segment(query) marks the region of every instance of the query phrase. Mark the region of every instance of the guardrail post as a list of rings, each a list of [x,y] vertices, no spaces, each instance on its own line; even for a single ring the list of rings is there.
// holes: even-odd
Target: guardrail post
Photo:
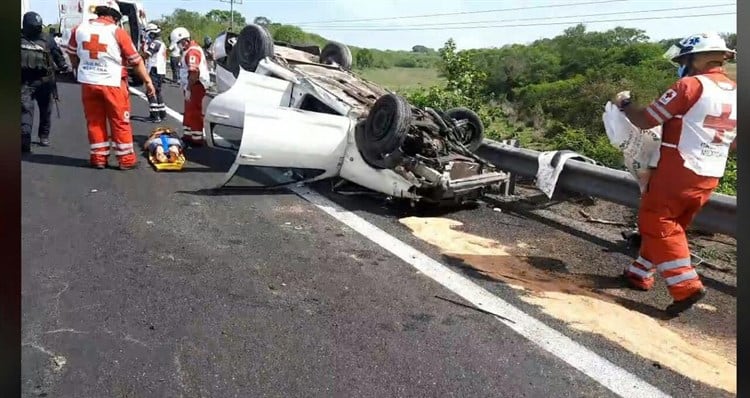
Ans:
[[[508,176],[508,180],[502,184],[502,188],[504,196],[509,196],[515,194],[515,187],[517,178],[517,174],[511,171]],[[508,145],[515,148],[520,148],[520,142],[515,139],[507,139],[502,141],[503,144]]]

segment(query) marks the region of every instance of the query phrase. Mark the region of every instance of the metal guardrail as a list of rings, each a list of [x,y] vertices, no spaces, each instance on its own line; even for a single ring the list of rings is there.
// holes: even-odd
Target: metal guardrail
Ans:
[[[633,208],[638,208],[640,201],[640,192],[637,181],[627,172],[612,169],[573,159],[569,159],[565,164],[557,182],[557,187],[566,190],[596,197],[615,203]],[[527,177],[535,177],[537,173],[539,152],[533,150],[515,147],[492,140],[485,140],[482,146],[477,150],[477,154],[491,162],[499,168],[504,171]],[[736,236],[736,197],[714,193],[708,202],[695,218],[693,225],[703,230],[732,236]]]

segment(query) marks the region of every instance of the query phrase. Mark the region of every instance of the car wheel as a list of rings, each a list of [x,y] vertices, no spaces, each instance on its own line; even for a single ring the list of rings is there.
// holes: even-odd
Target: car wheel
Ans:
[[[335,62],[337,64],[344,70],[351,70],[352,64],[352,55],[350,49],[346,45],[336,42],[328,42],[323,48],[320,53],[320,62],[324,64],[331,64]]]
[[[473,111],[467,108],[459,107],[447,110],[445,113],[446,117],[460,121],[465,120],[466,124],[458,129],[457,133],[461,139],[461,143],[468,149],[473,152],[477,150],[481,145],[484,138],[484,127],[482,122],[478,115]]]
[[[240,68],[253,73],[256,69],[259,62],[267,57],[272,57],[274,54],[274,47],[273,40],[269,32],[263,26],[251,24],[244,27],[240,32],[237,38],[237,42],[233,47],[227,58],[227,67],[235,76],[238,76]]]
[[[392,158],[399,155],[399,150],[405,139],[410,127],[412,114],[410,105],[404,98],[394,94],[386,94],[378,99],[371,108],[363,126],[357,134],[357,145],[367,162],[382,168],[388,168],[393,167],[393,161],[385,162],[386,158]]]

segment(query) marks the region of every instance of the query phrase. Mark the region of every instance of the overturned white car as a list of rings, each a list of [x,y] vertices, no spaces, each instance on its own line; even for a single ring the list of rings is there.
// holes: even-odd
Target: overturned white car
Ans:
[[[217,94],[208,104],[205,120],[206,138],[209,146],[237,152],[236,160],[222,183],[226,187],[271,187],[336,177],[393,197],[432,202],[459,201],[475,198],[487,190],[508,181],[508,174],[499,171],[473,153],[483,140],[483,125],[478,116],[467,108],[456,108],[443,112],[411,106],[405,99],[358,77],[349,71],[352,61],[351,50],[339,43],[331,42],[321,49],[316,46],[295,46],[273,41],[269,33],[260,25],[248,25],[238,33],[225,32],[214,41]]]

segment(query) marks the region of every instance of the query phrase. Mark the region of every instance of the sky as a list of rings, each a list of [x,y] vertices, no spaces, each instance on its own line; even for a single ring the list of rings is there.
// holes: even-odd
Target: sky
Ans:
[[[361,47],[400,50],[410,50],[415,44],[439,49],[449,37],[454,39],[459,49],[495,47],[516,43],[524,44],[539,39],[553,37],[579,22],[618,19],[656,18],[660,19],[586,23],[587,29],[599,31],[621,26],[643,29],[654,40],[685,36],[706,31],[736,32],[736,0],[531,0],[525,1],[509,0],[235,0],[234,8],[250,22],[257,16],[268,17],[272,22],[291,23],[330,39]],[[230,9],[229,0],[142,0],[149,20],[179,8],[205,13],[212,9]],[[57,0],[28,0],[32,10],[39,12],[47,24],[57,22]],[[417,15],[454,13],[453,15],[410,18]],[[733,13],[729,15],[707,15],[705,14]],[[688,15],[697,15],[701,17],[683,18]],[[577,3],[590,3],[571,6]]]

